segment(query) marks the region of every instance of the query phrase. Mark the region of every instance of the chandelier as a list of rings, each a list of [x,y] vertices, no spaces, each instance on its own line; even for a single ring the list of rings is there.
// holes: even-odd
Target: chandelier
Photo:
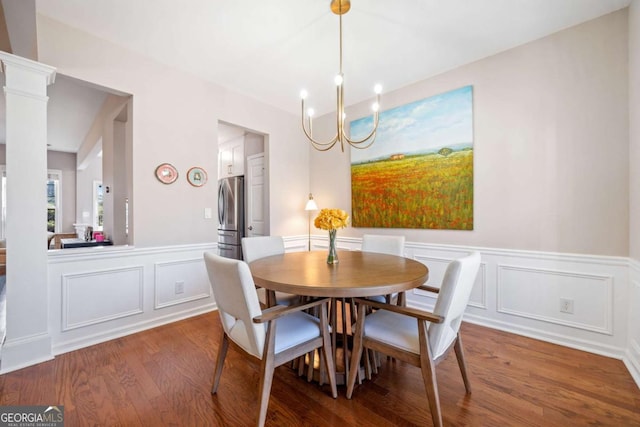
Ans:
[[[360,149],[368,148],[375,140],[376,132],[378,127],[379,115],[379,107],[380,95],[382,88],[379,84],[375,86],[374,91],[376,95],[376,101],[372,106],[374,117],[373,128],[367,136],[357,140],[352,139],[346,133],[344,129],[344,121],[346,116],[344,112],[344,78],[342,66],[342,15],[346,13],[350,10],[350,0],[332,0],[330,5],[331,11],[339,16],[339,26],[340,30],[339,35],[339,73],[334,80],[336,85],[337,95],[337,107],[336,116],[337,130],[335,136],[327,142],[320,142],[314,139],[312,135],[312,118],[315,112],[311,108],[306,111],[306,115],[308,119],[307,124],[305,124],[305,100],[308,93],[304,90],[300,93],[302,100],[302,129],[314,148],[319,151],[326,151],[330,149],[339,141],[342,152],[346,143],[353,147]]]

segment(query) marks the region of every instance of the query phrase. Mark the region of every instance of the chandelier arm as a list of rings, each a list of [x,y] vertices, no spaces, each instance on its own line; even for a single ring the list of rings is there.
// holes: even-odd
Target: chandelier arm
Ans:
[[[326,151],[326,150],[331,148],[335,145],[338,140],[337,134],[334,138],[327,142],[321,142],[317,141],[308,135],[305,130],[305,134],[307,138],[312,144],[314,148],[320,151]],[[325,149],[321,149],[317,147],[325,147],[323,146],[327,146],[329,147]]]
[[[315,146],[329,146],[329,148],[333,147],[338,139],[337,135],[329,141],[324,143],[317,141],[312,137],[308,131],[304,121],[304,100],[302,100],[302,113],[301,118],[302,116],[301,122],[303,131],[306,137],[314,146],[317,149]],[[327,151],[325,150],[319,150],[322,151]]]
[[[376,134],[379,122],[379,113],[375,111],[374,116],[374,124],[372,129],[370,133],[366,136],[359,140],[354,140],[350,139],[347,135],[343,133],[343,137],[351,146],[355,146],[366,142],[371,138],[376,136],[373,136]],[[367,147],[371,145],[370,143]]]
[[[330,150],[336,144],[337,140],[336,138],[332,143],[323,144],[319,144],[312,140],[310,140],[311,143],[313,148],[318,151],[320,151],[322,152]],[[322,145],[328,145],[327,147],[323,148],[319,147]]]
[[[364,145],[365,146],[360,145],[358,145],[367,140],[360,141],[358,144],[349,142],[350,146],[356,149],[365,149],[369,147],[375,142],[376,136],[377,134],[374,132],[371,139],[368,144]]]

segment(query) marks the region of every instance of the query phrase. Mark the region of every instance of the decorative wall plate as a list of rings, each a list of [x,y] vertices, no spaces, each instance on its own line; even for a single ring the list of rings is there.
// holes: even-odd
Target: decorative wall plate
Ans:
[[[193,186],[198,187],[203,186],[207,181],[207,174],[205,170],[199,167],[193,167],[187,171],[187,179],[189,183]]]
[[[163,163],[158,166],[155,171],[155,175],[159,181],[165,184],[170,184],[176,181],[178,177],[178,173],[175,167],[168,163]]]

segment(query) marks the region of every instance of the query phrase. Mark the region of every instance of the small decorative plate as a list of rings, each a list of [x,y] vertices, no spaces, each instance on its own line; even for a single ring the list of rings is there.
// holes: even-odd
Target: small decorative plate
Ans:
[[[178,177],[178,173],[175,167],[168,163],[163,163],[158,166],[155,171],[155,175],[159,181],[165,184],[170,184],[176,181]]]
[[[203,186],[207,181],[207,174],[205,170],[199,167],[193,167],[187,171],[187,179],[189,183],[193,186],[198,187]]]

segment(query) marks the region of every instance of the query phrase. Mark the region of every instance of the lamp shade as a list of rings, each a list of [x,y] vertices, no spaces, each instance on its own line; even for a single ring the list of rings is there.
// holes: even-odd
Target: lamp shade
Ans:
[[[305,211],[313,211],[318,210],[318,207],[311,193],[309,195],[309,199],[306,204],[305,209]]]

